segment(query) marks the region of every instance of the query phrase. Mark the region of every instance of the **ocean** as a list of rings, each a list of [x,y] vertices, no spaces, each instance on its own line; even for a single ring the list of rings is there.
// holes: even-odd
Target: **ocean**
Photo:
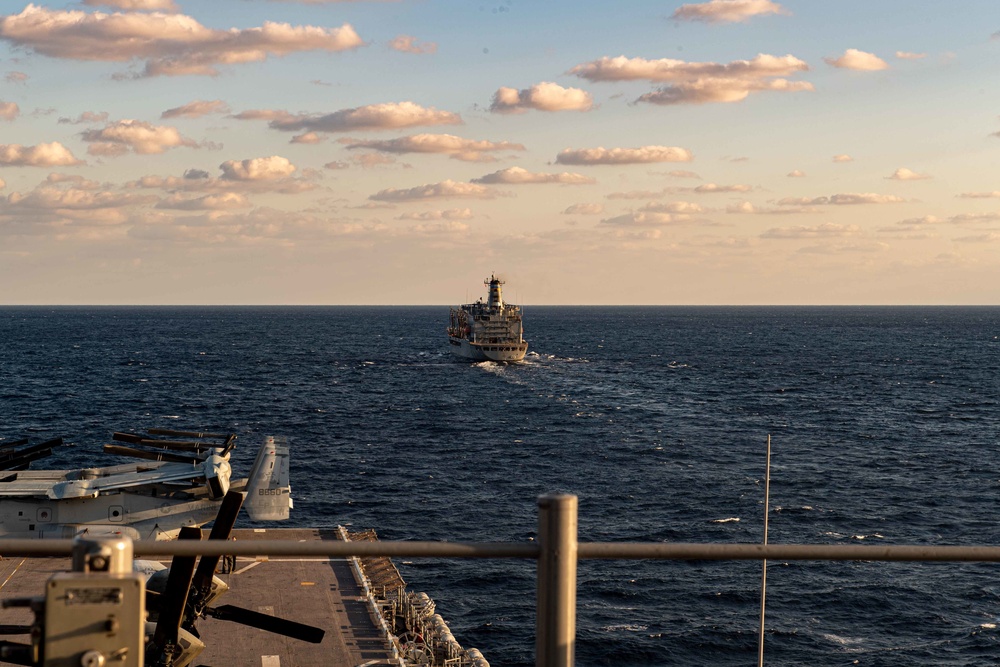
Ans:
[[[247,471],[260,436],[289,436],[294,512],[286,525],[373,527],[384,540],[523,541],[536,537],[537,496],[552,491],[579,495],[580,541],[757,542],[762,541],[766,439],[772,437],[770,543],[1000,545],[998,452],[1000,308],[776,307],[527,307],[524,315],[529,354],[524,363],[503,366],[454,360],[446,348],[447,307],[0,307],[0,439],[65,437],[68,443],[42,466],[108,465],[118,460],[99,452],[113,431],[158,427],[236,432],[241,438],[233,459],[236,474]],[[1000,660],[1000,566],[985,564],[769,562],[765,662],[770,665],[994,665]],[[577,665],[755,665],[761,564],[757,562],[581,561],[578,582]],[[428,592],[463,646],[479,648],[494,667],[534,665],[534,562],[515,560],[397,560],[410,589]]]

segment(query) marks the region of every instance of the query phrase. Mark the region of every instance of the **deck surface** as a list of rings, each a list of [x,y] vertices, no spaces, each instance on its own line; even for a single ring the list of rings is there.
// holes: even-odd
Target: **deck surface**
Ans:
[[[265,560],[238,558],[233,573],[219,575],[230,587],[230,591],[217,601],[216,605],[230,604],[316,626],[327,631],[321,644],[310,644],[231,622],[208,618],[198,621],[197,628],[207,647],[193,664],[215,667],[355,667],[393,664],[389,647],[369,614],[367,602],[353,575],[349,561],[344,559],[282,557]],[[35,596],[43,594],[45,582],[53,573],[69,570],[69,558],[44,559],[0,558],[0,598]],[[239,529],[232,534],[239,541],[270,539],[294,541],[338,540],[335,531],[312,529],[270,529],[266,531]],[[33,615],[26,608],[0,609],[0,624],[30,624]],[[28,642],[27,636],[11,636],[10,641]]]

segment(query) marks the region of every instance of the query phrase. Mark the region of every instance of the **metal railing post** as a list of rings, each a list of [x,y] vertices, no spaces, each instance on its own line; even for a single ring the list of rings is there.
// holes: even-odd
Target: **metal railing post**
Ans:
[[[576,623],[577,541],[577,497],[573,495],[543,495],[538,498],[539,516],[538,536],[541,550],[538,560],[537,577],[536,659],[536,667],[572,667],[574,662]]]

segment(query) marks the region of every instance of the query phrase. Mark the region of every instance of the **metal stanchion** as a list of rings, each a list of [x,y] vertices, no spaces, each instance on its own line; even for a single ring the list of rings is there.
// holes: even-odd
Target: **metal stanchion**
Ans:
[[[575,634],[577,558],[577,497],[572,495],[544,495],[539,498],[539,526],[538,535],[541,551],[538,561],[537,576],[536,662],[536,667],[572,667],[574,663]]]

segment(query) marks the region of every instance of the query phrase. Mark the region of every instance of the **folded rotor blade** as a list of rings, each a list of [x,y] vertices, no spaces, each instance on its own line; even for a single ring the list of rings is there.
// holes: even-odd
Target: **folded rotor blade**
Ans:
[[[161,449],[173,449],[198,452],[210,449],[218,445],[210,443],[194,441],[185,441],[163,440],[142,437],[126,433],[116,432],[111,437],[115,441]]]
[[[172,559],[164,593],[160,599],[160,611],[152,643],[161,651],[165,651],[166,647],[176,645],[195,567],[196,558],[192,556],[177,556]],[[181,528],[179,538],[201,540],[201,528],[186,526]]]
[[[13,635],[30,634],[32,627],[31,625],[18,625],[0,624],[0,635]]]
[[[320,628],[273,616],[231,605],[224,605],[219,607],[206,609],[206,614],[218,619],[231,621],[270,632],[313,643],[320,643],[326,632]]]
[[[32,645],[0,640],[0,660],[13,664],[30,666],[35,664]]]
[[[0,454],[8,450],[24,444],[26,444],[30,441],[26,438],[16,440],[0,444]]]
[[[200,438],[225,439],[229,437],[229,434],[210,433],[164,429],[153,428],[146,431],[152,435],[161,435]]]
[[[157,461],[198,464],[203,463],[204,459],[197,456],[177,454],[163,451],[149,451],[116,445],[106,444],[102,449],[107,453]]]
[[[228,491],[222,501],[221,506],[210,533],[208,540],[228,540],[231,533],[245,497],[244,493],[236,491]],[[192,584],[196,596],[195,603],[196,607],[210,592],[213,577],[221,556],[203,556],[199,562]]]

